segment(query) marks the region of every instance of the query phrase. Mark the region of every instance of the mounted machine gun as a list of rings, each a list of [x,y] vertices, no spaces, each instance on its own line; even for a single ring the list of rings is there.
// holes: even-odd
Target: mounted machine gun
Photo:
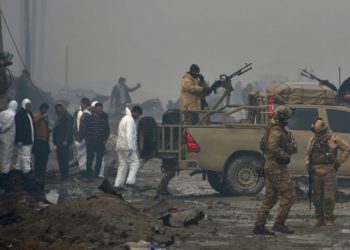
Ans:
[[[327,80],[323,80],[319,78],[313,74],[307,71],[307,69],[302,69],[301,73],[299,74],[309,79],[318,81],[320,87],[325,86],[334,91],[337,92],[337,87],[333,84],[331,83]]]

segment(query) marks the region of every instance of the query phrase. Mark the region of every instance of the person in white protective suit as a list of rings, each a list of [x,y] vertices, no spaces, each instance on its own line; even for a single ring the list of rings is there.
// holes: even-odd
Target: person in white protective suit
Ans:
[[[138,106],[134,106],[131,111],[127,107],[125,110],[126,114],[121,120],[118,127],[118,135],[117,139],[116,148],[118,152],[119,165],[114,187],[117,189],[124,189],[124,184],[129,185],[134,185],[136,181],[136,175],[140,165],[139,160],[136,149],[136,140],[137,138],[136,133],[137,133],[135,121],[142,115],[142,108]]]
[[[31,154],[32,146],[34,142],[34,134],[35,132],[34,128],[33,115],[31,111],[31,101],[26,98],[22,102],[22,106],[15,116],[16,132],[15,138],[15,142],[18,153],[17,161],[16,164],[15,169],[22,171],[25,174],[31,171]]]
[[[81,100],[81,104],[79,109],[78,111],[74,113],[74,122],[73,126],[74,142],[75,147],[77,156],[78,164],[78,169],[79,167],[81,177],[84,177],[86,169],[86,144],[84,139],[81,139],[79,132],[80,122],[84,111],[89,107],[90,107],[90,101],[88,98],[84,97]]]
[[[9,172],[10,170],[14,148],[15,135],[16,129],[15,122],[15,118],[16,112],[18,105],[16,101],[12,100],[8,105],[8,109],[0,112],[0,172],[5,174]]]

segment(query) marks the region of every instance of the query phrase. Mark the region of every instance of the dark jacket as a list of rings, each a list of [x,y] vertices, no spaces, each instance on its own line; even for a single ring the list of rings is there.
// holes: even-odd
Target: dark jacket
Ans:
[[[22,142],[24,146],[25,145],[31,145],[34,143],[33,140],[32,130],[30,121],[27,114],[29,113],[30,116],[32,120],[33,127],[34,129],[34,123],[33,114],[29,111],[28,113],[25,109],[21,108],[20,109],[15,116],[16,132],[15,139],[15,143]],[[34,137],[35,135],[35,128],[34,130]]]
[[[112,91],[110,101],[111,99],[111,104],[118,107],[120,105],[132,102],[129,92],[132,92],[138,89],[140,86],[138,85],[133,88],[128,87],[125,83],[124,86],[121,86],[121,84],[117,84],[119,85],[115,85]],[[124,88],[125,94],[125,100],[122,104],[121,101],[121,87]]]
[[[76,140],[81,140],[86,139],[87,129],[88,119],[92,116],[92,112],[93,108],[92,109],[91,107],[84,110],[80,120],[79,133],[76,134],[77,138]]]
[[[98,115],[94,113],[95,114],[85,116],[83,121],[82,119],[81,123],[86,127],[81,132],[85,131],[82,135],[84,139],[88,141],[91,140],[103,142],[106,142],[109,136],[110,132],[108,117],[108,116],[104,111],[102,114]]]
[[[53,141],[54,145],[58,146],[62,145],[65,140],[69,143],[67,144],[72,144],[73,140],[73,118],[66,110],[62,115],[57,118],[55,124],[53,131]]]

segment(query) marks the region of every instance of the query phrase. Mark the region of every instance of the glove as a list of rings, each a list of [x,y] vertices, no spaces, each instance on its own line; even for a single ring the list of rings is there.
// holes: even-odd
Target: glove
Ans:
[[[62,144],[62,145],[66,147],[67,145],[68,147],[68,143],[65,139]]]
[[[23,145],[23,143],[21,142],[17,142],[16,147],[19,149],[21,149]]]
[[[297,152],[297,145],[294,143],[288,143],[287,146],[287,150],[286,150],[288,154],[296,154]]]
[[[341,165],[342,164],[338,161],[336,161],[334,167],[335,171],[337,172]]]
[[[128,149],[128,157],[130,157],[132,155],[133,151],[133,149]]]
[[[0,124],[0,134],[2,130],[2,124]]]
[[[200,82],[204,82],[204,76],[201,74],[199,74],[198,77]]]
[[[204,92],[206,95],[210,95],[212,91],[213,90],[209,87],[208,86],[204,86],[203,94]]]
[[[290,163],[290,158],[286,159],[281,158],[277,158],[276,161],[279,165],[286,165]]]

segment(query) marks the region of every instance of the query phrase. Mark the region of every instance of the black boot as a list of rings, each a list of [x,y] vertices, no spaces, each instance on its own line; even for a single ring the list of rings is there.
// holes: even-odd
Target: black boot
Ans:
[[[272,228],[273,231],[280,232],[286,234],[294,234],[294,230],[289,229],[284,223],[277,223],[275,222]]]
[[[274,233],[266,229],[264,225],[255,225],[254,230],[253,228],[253,232],[254,234],[265,235],[274,235]]]

